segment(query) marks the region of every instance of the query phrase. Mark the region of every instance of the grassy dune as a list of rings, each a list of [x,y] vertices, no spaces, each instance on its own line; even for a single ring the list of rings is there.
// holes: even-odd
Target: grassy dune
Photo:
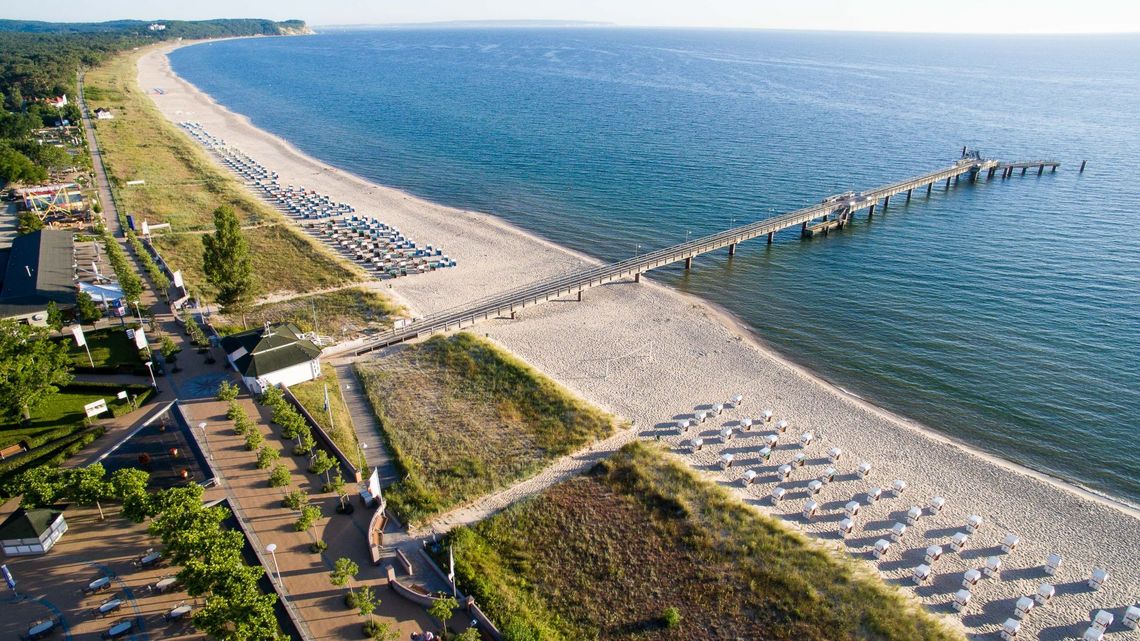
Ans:
[[[537,473],[550,461],[614,432],[615,418],[586,403],[509,353],[469,333],[462,333],[449,337],[436,337],[379,360],[359,362],[356,366],[404,479],[385,491],[390,505],[405,520],[417,524],[432,515],[484,495]]]
[[[310,291],[364,279],[364,273],[286,224],[285,217],[248,193],[238,181],[212,163],[206,153],[177,127],[165,119],[137,84],[136,61],[141,52],[129,52],[113,58],[104,65],[86,73],[85,86],[89,108],[107,107],[113,110],[115,119],[96,122],[97,137],[121,209],[152,222],[170,222],[174,232],[212,230],[212,212],[223,203],[234,207],[244,224],[272,225],[247,232],[259,278],[259,293]],[[182,269],[191,285],[210,295],[201,271],[201,237],[176,233],[161,237],[157,243],[165,258],[177,269]],[[127,181],[144,180],[146,184],[127,186]]]
[[[712,639],[919,641],[963,641],[963,636],[850,558],[826,550],[775,520],[753,511],[718,486],[707,483],[651,445],[633,443],[596,467],[590,475],[562,483],[477,525],[452,532],[437,553],[446,560],[446,543],[454,546],[460,588],[474,595],[509,640],[536,639],[550,641],[596,639]],[[681,619],[671,628],[664,613],[673,607]]]

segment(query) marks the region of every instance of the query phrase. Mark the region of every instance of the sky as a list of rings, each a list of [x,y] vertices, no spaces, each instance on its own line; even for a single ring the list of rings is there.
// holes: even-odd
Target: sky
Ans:
[[[0,11],[1,18],[78,22],[120,19],[200,19],[224,17],[249,17],[304,20],[311,25],[386,24],[476,20],[567,20],[604,22],[627,26],[698,27],[966,33],[1140,33],[1140,0],[954,0],[945,3],[928,0],[249,0],[196,0],[192,2],[161,0],[55,0],[41,3],[11,3]]]

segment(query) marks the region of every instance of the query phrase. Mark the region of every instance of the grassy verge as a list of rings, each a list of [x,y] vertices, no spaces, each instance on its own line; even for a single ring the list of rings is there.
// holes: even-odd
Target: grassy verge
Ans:
[[[322,365],[322,373],[320,377],[311,381],[290,387],[290,391],[329,435],[343,453],[355,459],[359,456],[359,445],[348,410],[339,391],[339,381],[333,366],[326,363]],[[327,384],[334,425],[329,425],[329,413],[324,406],[324,391]]]
[[[285,322],[292,323],[305,332],[316,330],[321,336],[330,336],[338,340],[342,337],[358,335],[370,331],[390,329],[393,323],[392,317],[401,311],[388,298],[377,292],[358,288],[350,288],[259,305],[245,315],[249,327],[261,326],[266,322],[276,323]],[[242,331],[242,324],[224,324],[214,323],[215,329],[224,335]]]
[[[13,482],[23,471],[35,467],[47,465],[57,465],[78,452],[105,433],[105,428],[99,427],[82,429],[60,437],[38,448],[18,457],[0,462],[0,498],[7,499],[15,494],[11,486]]]
[[[117,417],[133,410],[128,401],[122,401],[115,398],[118,392],[125,389],[128,393],[137,397],[137,405],[144,403],[153,393],[152,387],[144,385],[128,385],[73,383],[62,388],[32,413],[30,421],[26,424],[12,424],[0,426],[0,448],[25,440],[34,448],[58,437],[75,432],[85,426],[86,420],[84,406],[100,399],[106,399],[109,413],[101,414],[98,418]]]
[[[90,108],[111,107],[116,119],[97,122],[97,135],[121,208],[151,222],[170,222],[175,231],[212,230],[212,212],[224,203],[234,207],[244,224],[272,224],[247,233],[262,294],[281,291],[303,292],[343,284],[364,278],[363,272],[338,258],[288,225],[282,215],[248,193],[238,181],[216,166],[192,140],[162,116],[136,83],[138,51],[119,55],[85,75]],[[182,270],[190,284],[211,295],[201,271],[201,237],[177,234],[160,237],[156,245],[173,268]],[[126,181],[144,180],[145,184],[126,186]]]
[[[826,550],[773,519],[757,513],[719,487],[703,481],[650,445],[633,443],[596,467],[590,475],[564,482],[475,526],[454,531],[437,552],[446,558],[446,544],[453,544],[460,587],[473,594],[509,639],[577,640],[582,639],[714,639],[761,638],[769,640],[963,641],[962,635],[850,558]],[[665,613],[674,608],[679,619]]]
[[[121,368],[129,370],[139,367],[145,360],[140,354],[132,339],[127,337],[124,327],[110,327],[92,331],[84,331],[91,357],[90,361],[84,348],[77,345],[72,337],[61,339],[67,342],[74,368],[90,371],[92,360],[96,371],[116,371]]]
[[[380,360],[357,363],[357,370],[404,479],[385,491],[391,508],[406,522],[418,523],[430,516],[503,487],[538,472],[549,461],[613,433],[616,419],[583,401],[514,356],[488,342],[465,332],[449,337],[435,337]]]

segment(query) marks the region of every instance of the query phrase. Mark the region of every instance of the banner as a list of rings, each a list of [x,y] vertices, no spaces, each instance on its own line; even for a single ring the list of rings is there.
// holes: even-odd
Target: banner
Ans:
[[[174,287],[178,287],[180,288],[184,286],[182,273],[180,269],[177,271],[173,272],[173,278],[172,280]]]
[[[87,417],[93,417],[108,410],[105,399],[101,399],[85,405],[84,407]]]
[[[13,576],[9,570],[7,564],[3,565],[0,565],[0,573],[2,573],[6,583],[10,589],[15,590],[16,582]]]
[[[368,482],[369,493],[378,501],[381,497],[381,491],[378,470],[374,468]]]
[[[72,325],[72,332],[76,342],[77,346],[85,346],[86,344],[85,336],[83,331],[81,325]]]
[[[147,349],[148,345],[146,337],[143,329],[140,328],[134,331],[134,341],[138,349]]]

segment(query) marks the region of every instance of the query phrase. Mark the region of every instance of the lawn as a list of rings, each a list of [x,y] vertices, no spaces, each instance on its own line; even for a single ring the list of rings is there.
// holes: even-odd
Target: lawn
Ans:
[[[506,351],[467,332],[448,337],[438,336],[377,360],[356,363],[356,367],[400,471],[401,480],[386,491],[390,507],[406,522],[421,523],[431,516],[499,489],[538,472],[550,461],[611,434],[617,425],[614,417],[594,407]]]
[[[561,483],[474,526],[451,532],[434,553],[446,562],[448,544],[453,546],[460,589],[473,595],[508,638],[576,641],[586,639],[762,639],[776,641],[964,641],[962,634],[849,557],[824,548],[781,523],[744,505],[719,486],[703,481],[653,445],[634,442],[594,468],[589,475]],[[670,627],[666,610],[674,609],[679,618]]]
[[[69,337],[63,339],[68,346],[74,368],[90,371],[92,360],[96,370],[104,371],[124,369],[129,371],[141,366],[145,360],[141,355],[133,340],[128,338],[124,327],[110,327],[92,331],[84,331],[91,357],[90,361],[84,348],[77,345],[74,339]]]
[[[267,224],[271,226],[247,230],[261,294],[284,291],[301,293],[364,279],[364,273],[290,226],[281,214],[253,196],[235,178],[211,162],[205,151],[180,129],[165,119],[137,84],[137,51],[119,55],[85,75],[85,85],[90,87],[89,108],[106,107],[114,109],[116,119],[97,121],[97,135],[121,210],[153,222],[169,222],[175,232],[212,229],[212,213],[219,205],[231,205],[245,224]],[[174,233],[158,237],[157,244],[165,259],[176,269],[181,269],[190,285],[208,296],[212,294],[201,271],[201,236]],[[146,182],[141,185],[125,185],[138,179]]]
[[[322,373],[320,377],[308,382],[292,386],[289,389],[344,453],[351,458],[359,458],[360,447],[349,414],[339,390],[339,381],[334,366],[322,363]],[[324,391],[327,384],[334,425],[330,427],[329,414],[324,405]],[[363,466],[359,465],[363,471]]]

